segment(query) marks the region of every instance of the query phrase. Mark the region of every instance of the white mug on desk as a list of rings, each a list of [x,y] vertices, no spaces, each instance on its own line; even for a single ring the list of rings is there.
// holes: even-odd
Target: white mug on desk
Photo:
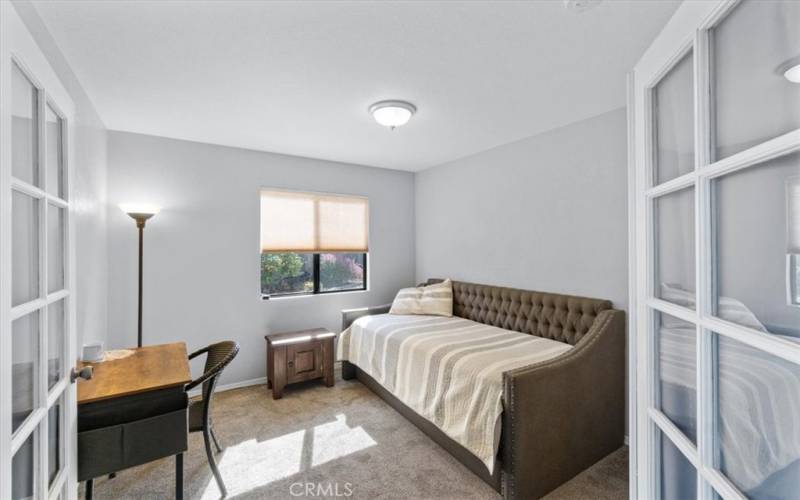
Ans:
[[[82,352],[82,361],[87,362],[95,362],[102,361],[104,355],[103,342],[98,342],[96,343],[84,344]]]

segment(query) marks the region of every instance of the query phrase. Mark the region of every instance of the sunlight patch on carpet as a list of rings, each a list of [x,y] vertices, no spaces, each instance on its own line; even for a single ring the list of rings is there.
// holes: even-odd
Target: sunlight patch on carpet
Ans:
[[[227,447],[217,458],[220,471],[227,488],[229,497],[244,493],[299,473],[308,469],[362,450],[377,444],[362,427],[348,427],[345,414],[338,414],[335,421],[319,425],[307,430],[302,430],[263,441],[252,439]],[[208,481],[201,498],[205,500],[219,499],[219,490],[213,476],[209,475]]]
[[[317,466],[336,459],[362,450],[377,444],[362,427],[347,427],[345,414],[338,414],[335,422],[316,426],[313,430],[313,455],[312,466]]]

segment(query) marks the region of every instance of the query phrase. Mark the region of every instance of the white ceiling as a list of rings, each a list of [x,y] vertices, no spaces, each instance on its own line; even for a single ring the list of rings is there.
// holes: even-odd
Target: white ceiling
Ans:
[[[109,129],[126,131],[389,168],[420,170],[624,106],[625,76],[680,3],[676,1],[607,0],[588,12],[568,12],[561,0],[527,2],[487,2],[465,1],[409,2],[103,1],[35,1],[36,7]],[[378,126],[366,112],[369,105],[381,99],[405,99],[415,104],[419,111],[406,126],[393,131]]]

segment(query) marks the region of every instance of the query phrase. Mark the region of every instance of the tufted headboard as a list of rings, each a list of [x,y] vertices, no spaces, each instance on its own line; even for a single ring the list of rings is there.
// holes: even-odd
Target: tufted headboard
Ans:
[[[589,330],[600,312],[612,308],[611,301],[581,297],[453,281],[453,315],[490,325],[576,345]],[[440,283],[442,279],[429,279],[427,284]]]

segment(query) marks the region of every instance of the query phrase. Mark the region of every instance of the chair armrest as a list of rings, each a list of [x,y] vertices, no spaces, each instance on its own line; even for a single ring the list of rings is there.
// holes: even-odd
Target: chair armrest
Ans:
[[[391,304],[386,304],[384,305],[342,310],[342,331],[346,330],[355,320],[363,316],[382,314],[388,313],[391,307]]]
[[[236,356],[240,349],[239,344],[232,341],[225,341],[199,350],[191,354],[189,359],[196,355],[206,352],[212,357],[213,367],[205,371],[201,376],[187,384],[184,389],[187,392],[209,380],[219,375],[224,369]],[[211,351],[212,347],[218,346],[228,344],[232,346],[228,351],[217,352]],[[204,398],[209,396],[207,394],[203,394]],[[223,353],[225,355],[220,357]],[[211,388],[213,391],[213,384]]]
[[[188,359],[193,359],[196,357],[209,351],[209,347],[207,346],[195,351],[188,355]]]
[[[506,471],[504,488],[510,498],[539,498],[623,445],[625,426],[625,312],[611,309],[601,312],[588,332],[572,350],[552,360],[509,371],[504,374],[504,414],[503,460]]]

